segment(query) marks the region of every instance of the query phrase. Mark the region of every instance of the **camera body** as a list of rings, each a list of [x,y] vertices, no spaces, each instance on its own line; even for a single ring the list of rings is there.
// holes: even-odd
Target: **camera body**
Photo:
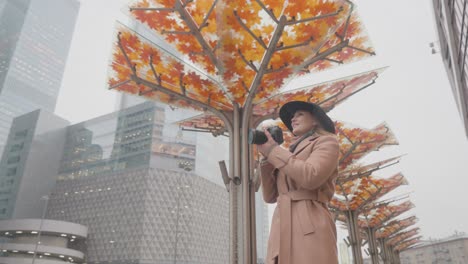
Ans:
[[[264,132],[259,130],[251,129],[250,131],[249,129],[248,140],[249,144],[253,144],[260,145],[265,143],[269,140]],[[283,132],[279,126],[271,126],[273,127],[268,127],[267,130],[272,136],[272,137],[278,144],[282,144],[284,141],[283,136]]]

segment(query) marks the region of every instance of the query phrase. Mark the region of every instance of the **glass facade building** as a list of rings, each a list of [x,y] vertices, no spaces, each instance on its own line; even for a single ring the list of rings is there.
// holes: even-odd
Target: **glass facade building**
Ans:
[[[54,112],[71,41],[79,8],[79,2],[75,0],[0,0],[0,130],[0,147],[5,144],[12,120],[17,116],[39,109]]]
[[[4,219],[19,218],[41,218],[44,206],[41,196],[47,195],[51,192],[55,184],[57,172],[64,142],[64,128],[70,124],[61,118],[42,110],[35,110],[35,111],[25,114],[14,119],[10,131],[9,136],[4,149],[3,154],[0,158],[0,220]]]
[[[468,72],[468,0],[433,0],[433,4],[440,45],[440,53],[444,62],[458,109],[463,122],[466,134],[468,135]]]
[[[229,198],[219,175],[219,183],[209,180],[214,178],[208,170],[201,174],[197,172],[197,157],[196,139],[182,133],[173,133],[166,118],[166,107],[150,102],[146,102],[97,118],[70,126],[66,128],[63,150],[59,164],[56,185],[50,197],[46,218],[77,223],[87,226],[89,230],[86,251],[86,263],[96,264],[101,263],[216,263],[223,264],[229,262]]]

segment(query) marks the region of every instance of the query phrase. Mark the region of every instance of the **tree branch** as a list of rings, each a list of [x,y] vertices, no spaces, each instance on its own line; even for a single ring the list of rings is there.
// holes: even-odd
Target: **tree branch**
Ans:
[[[349,45],[346,46],[348,47],[355,50],[365,53],[369,54],[373,56],[377,54],[373,51],[369,51],[356,47]]]
[[[186,35],[190,35],[193,33],[190,31],[173,31],[161,30],[161,34],[175,34]]]
[[[344,41],[329,49],[321,53],[317,53],[317,55],[312,58],[308,60],[303,63],[303,67],[307,69],[309,66],[320,60],[324,59],[335,52],[342,50],[343,48],[347,46],[349,41],[347,40]]]
[[[266,74],[275,73],[281,71],[289,66],[288,62],[287,64],[286,62],[285,64],[275,69],[273,69],[273,68],[270,64],[270,69],[266,70],[265,73]]]
[[[120,86],[128,83],[132,81],[130,80],[127,80],[120,82],[109,87],[108,89],[111,90],[119,87]]]
[[[127,63],[129,67],[132,71],[135,76],[137,76],[136,72],[136,68],[134,64],[133,66],[132,63],[129,58],[124,48],[123,47],[121,40],[121,32],[119,32],[117,37],[118,39],[118,45],[124,56]]]
[[[306,46],[310,44],[310,43],[313,39],[313,37],[309,38],[311,39],[305,41],[302,43],[297,44],[288,46],[283,46],[283,43],[281,42],[279,47],[276,48],[276,51],[279,51],[289,49],[295,48],[303,46]]]
[[[341,5],[336,12],[331,13],[309,18],[300,20],[295,20],[294,16],[291,20],[290,20],[286,22],[286,25],[291,25],[296,24],[303,23],[307,22],[321,19],[326,18],[337,15],[341,12],[343,11],[343,7]]]
[[[203,21],[199,27],[200,30],[205,27],[208,26],[209,23],[207,22],[209,18],[209,17],[214,9],[215,5],[217,4],[218,0],[215,0],[211,6],[205,17]]]
[[[155,70],[153,63],[153,54],[151,54],[150,57],[150,67],[155,78],[159,86],[160,84],[161,86],[161,74],[158,75],[156,71]]]
[[[179,13],[181,17],[185,22],[190,30],[190,31],[194,36],[202,47],[203,51],[204,51],[211,61],[220,72],[223,72],[223,68],[213,52],[211,47],[206,41],[203,37],[201,33],[199,28],[190,14],[184,7],[184,6],[181,2],[181,0],[176,0],[175,10]]]
[[[233,11],[234,15],[239,23],[254,39],[265,49],[267,49],[267,47],[266,45],[261,38],[257,37],[247,26],[242,20],[239,16],[236,10]]]
[[[325,60],[339,64],[343,64],[345,62],[341,61],[335,60],[327,58],[322,59]]]
[[[189,103],[199,107],[203,109],[206,109],[222,119],[229,128],[229,131],[231,131],[231,124],[229,120],[223,112],[211,106],[205,104],[199,101],[183,95],[169,89],[161,85],[148,81],[137,76],[133,75],[131,78],[133,82],[140,83],[152,89],[151,91],[158,91],[168,95],[173,98],[185,101]]]
[[[266,7],[260,0],[255,0],[262,8],[271,18],[275,23],[279,23],[278,19],[276,18],[271,9],[269,11]]]
[[[241,58],[253,71],[258,72],[257,68],[256,67],[253,63],[252,61],[247,61],[247,60],[243,54],[242,53],[240,49],[238,49],[238,52]]]

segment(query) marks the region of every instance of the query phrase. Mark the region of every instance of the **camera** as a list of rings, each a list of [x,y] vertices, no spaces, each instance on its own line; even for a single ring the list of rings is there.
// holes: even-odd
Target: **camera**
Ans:
[[[255,144],[260,145],[265,143],[269,140],[264,132],[259,130],[252,129],[249,131],[248,140],[249,144]],[[272,136],[272,137],[278,144],[282,144],[284,141],[283,136],[283,132],[279,126],[271,126],[273,127],[268,127],[267,130]]]

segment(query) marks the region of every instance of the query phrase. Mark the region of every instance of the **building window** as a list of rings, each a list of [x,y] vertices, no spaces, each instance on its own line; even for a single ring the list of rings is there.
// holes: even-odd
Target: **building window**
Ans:
[[[7,160],[7,164],[11,164],[19,162],[20,158],[20,156],[13,156],[15,157],[11,157]]]
[[[14,138],[15,140],[25,138],[27,136],[28,130],[26,130],[28,129],[16,132]]]
[[[15,168],[8,168],[7,172],[7,176],[12,176],[16,175],[17,170],[16,166]]]
[[[11,152],[13,152],[18,151],[23,149],[24,145],[23,141],[22,143],[12,145],[10,151]]]
[[[444,56],[447,61],[450,57],[448,56],[450,56],[448,44],[446,44],[445,47],[445,56]]]

